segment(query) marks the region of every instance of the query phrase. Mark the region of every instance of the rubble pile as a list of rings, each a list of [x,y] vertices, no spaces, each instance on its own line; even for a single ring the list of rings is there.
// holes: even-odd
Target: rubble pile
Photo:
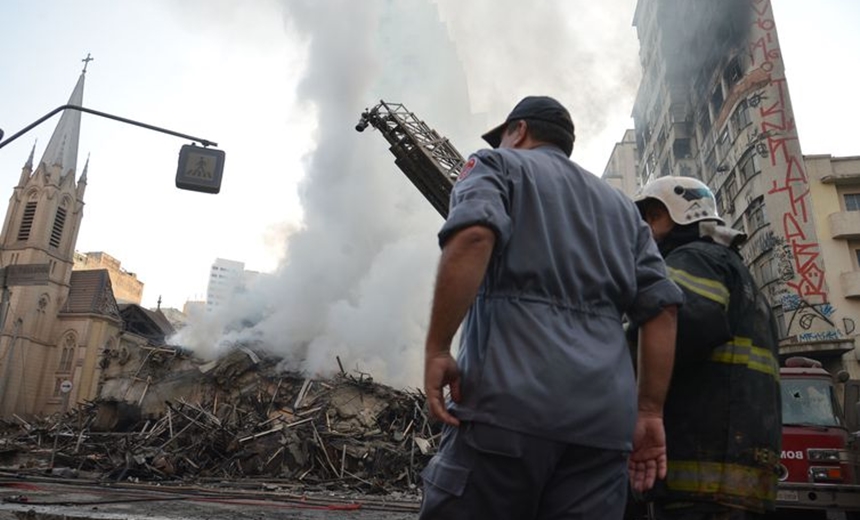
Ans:
[[[145,385],[139,399],[100,399],[77,407],[68,413],[40,419],[14,417],[3,422],[0,432],[0,465],[6,467],[44,469],[89,474],[108,481],[174,481],[229,480],[255,478],[321,490],[348,490],[367,494],[412,491],[420,481],[419,474],[428,461],[439,439],[439,427],[428,419],[422,394],[381,386],[364,373],[357,376],[345,373],[323,380],[277,370],[278,359],[258,357],[251,351],[236,350],[225,358],[196,370],[194,390],[162,400],[156,414],[152,405],[141,407],[146,397],[161,395],[157,382],[141,368],[136,368],[135,381]],[[161,380],[188,378],[187,371],[161,376]]]

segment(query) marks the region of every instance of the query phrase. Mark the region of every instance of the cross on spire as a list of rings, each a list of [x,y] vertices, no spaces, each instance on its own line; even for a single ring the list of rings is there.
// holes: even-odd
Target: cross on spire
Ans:
[[[82,72],[85,73],[87,69],[88,64],[90,61],[94,61],[94,58],[91,57],[90,53],[88,53],[86,58],[85,58],[80,61],[84,62],[84,66]]]

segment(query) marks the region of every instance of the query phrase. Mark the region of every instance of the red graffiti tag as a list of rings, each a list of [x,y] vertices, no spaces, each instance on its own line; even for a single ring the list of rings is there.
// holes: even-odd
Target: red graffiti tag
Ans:
[[[771,76],[771,89],[765,97],[775,96],[759,107],[761,136],[766,137],[767,150],[772,167],[783,168],[782,178],[774,180],[768,195],[785,197],[789,210],[782,215],[783,234],[792,254],[795,275],[785,283],[804,300],[809,301],[814,298],[819,303],[827,303],[824,271],[821,264],[820,245],[815,241],[810,212],[806,204],[810,196],[809,183],[800,151],[794,118],[789,105],[786,78]],[[750,0],[752,8],[757,17],[752,28],[758,35],[750,40],[749,51],[753,65],[769,73],[782,73],[781,55],[778,47],[770,0]]]

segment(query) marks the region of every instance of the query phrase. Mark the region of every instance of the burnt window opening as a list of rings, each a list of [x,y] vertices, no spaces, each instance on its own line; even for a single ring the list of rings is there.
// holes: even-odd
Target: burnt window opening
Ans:
[[[724,72],[724,78],[727,88],[730,89],[742,78],[743,74],[738,57],[735,57],[728,63]]]
[[[710,116],[707,110],[703,110],[700,114],[699,119],[699,126],[701,130],[702,136],[702,141],[709,134],[711,127],[711,123]]]
[[[49,242],[50,246],[55,248],[59,247],[61,240],[66,217],[66,212],[65,208],[59,207],[56,214]]]
[[[679,138],[674,141],[673,146],[673,153],[676,159],[685,159],[691,157],[691,144],[689,138]]]
[[[28,240],[32,227],[36,212],[37,202],[27,202],[24,211],[17,238],[19,241]]]
[[[711,97],[711,103],[714,114],[718,114],[723,106],[724,98],[722,88],[718,83]]]

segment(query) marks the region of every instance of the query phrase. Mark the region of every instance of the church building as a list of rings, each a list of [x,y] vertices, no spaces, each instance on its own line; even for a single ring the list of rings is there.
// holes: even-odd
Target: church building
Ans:
[[[81,112],[67,109],[63,113],[40,160],[34,164],[35,145],[22,169],[19,181],[10,198],[0,240],[0,266],[5,274],[0,303],[0,417],[46,415],[94,398],[98,394],[103,353],[121,348],[124,337],[124,322],[114,296],[107,270],[73,271],[76,242],[83,216],[88,160],[79,176],[77,165]],[[68,101],[70,105],[82,105],[86,70],[85,66]]]

